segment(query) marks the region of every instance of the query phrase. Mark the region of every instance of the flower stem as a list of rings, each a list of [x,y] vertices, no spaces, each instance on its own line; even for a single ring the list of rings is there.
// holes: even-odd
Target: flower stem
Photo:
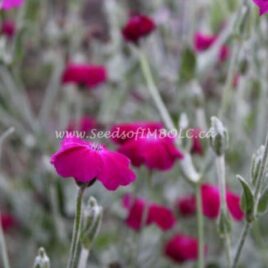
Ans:
[[[10,267],[7,251],[5,240],[3,232],[2,224],[0,222],[0,247],[2,259],[3,265],[4,268],[10,268]],[[0,215],[1,217],[1,213]]]
[[[238,41],[234,46],[232,55],[230,63],[228,70],[226,82],[224,86],[223,94],[222,99],[219,115],[220,118],[224,117],[225,113],[228,109],[230,103],[232,91],[232,85],[235,74],[236,68],[238,66],[236,66],[240,50],[241,46],[241,45]]]
[[[78,191],[76,203],[76,211],[74,224],[73,229],[71,245],[69,258],[67,267],[70,268],[75,268],[77,263],[79,252],[78,253],[79,244],[79,240],[81,228],[81,220],[82,204],[82,200],[85,189],[85,187],[84,186],[80,186]]]
[[[217,171],[219,183],[221,206],[221,213],[225,213],[223,214],[227,216],[229,215],[228,209],[227,211],[226,196],[226,187],[225,168],[225,160],[224,155],[222,155],[217,157],[216,162]],[[231,255],[230,238],[227,230],[227,232],[224,231],[224,237],[223,235],[226,250],[226,254],[228,263],[228,267],[232,266],[231,265]]]
[[[205,253],[204,240],[204,223],[203,212],[202,203],[201,190],[200,183],[197,183],[196,186],[196,193],[197,211],[197,215],[198,233],[198,268],[202,268],[205,267],[204,258]]]
[[[138,51],[139,53],[139,57],[142,71],[147,84],[148,89],[152,97],[161,116],[168,129],[175,129],[175,126],[167,109],[159,93],[154,81],[149,64],[147,59],[145,55],[142,51]]]
[[[242,249],[246,240],[246,238],[248,234],[250,229],[250,225],[251,225],[248,221],[244,227],[243,231],[240,238],[237,251],[232,265],[232,268],[236,268],[238,263],[238,261],[240,257]]]
[[[90,254],[90,251],[88,249],[82,248],[81,253],[80,251],[80,256],[79,261],[78,268],[85,268],[89,267],[87,265],[88,258]]]

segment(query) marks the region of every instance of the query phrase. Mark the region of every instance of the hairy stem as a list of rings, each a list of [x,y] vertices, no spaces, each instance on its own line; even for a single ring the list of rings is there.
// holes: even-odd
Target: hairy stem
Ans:
[[[76,211],[74,224],[70,251],[68,263],[67,267],[70,268],[75,268],[78,258],[79,251],[78,253],[79,244],[79,241],[81,229],[81,220],[82,204],[82,200],[85,189],[85,188],[86,187],[80,186],[78,191],[76,203]]]
[[[240,238],[237,250],[232,266],[232,268],[236,268],[238,264],[239,259],[241,254],[242,249],[246,240],[246,238],[248,234],[250,229],[250,225],[252,225],[248,222],[247,221],[246,225],[245,225]]]
[[[0,222],[0,246],[1,256],[2,258],[3,268],[10,268],[10,267],[7,251],[4,235],[2,225]],[[1,217],[1,212],[0,215]]]

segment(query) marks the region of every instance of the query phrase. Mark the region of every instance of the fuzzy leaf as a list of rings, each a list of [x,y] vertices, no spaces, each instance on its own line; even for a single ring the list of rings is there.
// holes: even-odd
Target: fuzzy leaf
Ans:
[[[247,221],[252,221],[254,216],[254,195],[250,185],[249,184],[244,178],[239,175],[237,175],[237,178],[241,184],[241,185],[243,189],[242,203],[241,204],[242,208],[244,211],[246,215]]]
[[[261,196],[258,202],[258,213],[264,214],[263,213],[267,212],[268,208],[268,188],[266,188],[266,189]]]
[[[183,52],[182,51],[182,56],[180,70],[180,80],[183,82],[187,82],[194,78],[196,70],[196,58],[194,52],[189,48],[185,48]]]

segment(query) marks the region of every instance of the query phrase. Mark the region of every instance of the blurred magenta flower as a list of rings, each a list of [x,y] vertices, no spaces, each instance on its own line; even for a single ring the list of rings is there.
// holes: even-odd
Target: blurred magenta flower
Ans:
[[[158,134],[155,135],[148,134],[144,135],[144,136],[127,142],[122,145],[121,146],[118,151],[125,155],[131,159],[133,165],[138,167],[144,165],[150,169],[165,170],[169,170],[174,165],[175,161],[183,159],[183,154],[178,150],[174,144],[174,140],[168,136],[162,137]]]
[[[93,129],[96,129],[98,125],[97,121],[93,118],[86,116],[85,116],[80,119],[81,120],[75,121],[71,121],[68,126],[67,129],[67,131],[73,131],[77,130],[83,132],[88,132]]]
[[[8,231],[16,225],[16,221],[13,215],[6,213],[2,213],[4,214],[0,214],[0,224],[1,224],[4,231]]]
[[[107,71],[105,67],[100,65],[95,65],[79,64],[71,63],[66,66],[66,67],[63,73],[62,78],[62,82],[65,84],[75,84],[80,86],[84,86],[90,88],[94,88],[106,82],[107,80]]]
[[[0,9],[7,10],[14,8],[20,7],[24,2],[24,0],[2,0],[0,4]]]
[[[217,39],[217,36],[215,35],[208,35],[198,32],[197,32],[194,37],[194,46],[197,52],[203,52],[209,49],[214,43]],[[218,56],[219,60],[222,62],[226,61],[229,57],[229,49],[227,45],[223,45],[220,49]]]
[[[195,196],[193,195],[189,195],[184,197],[183,197],[178,200],[177,203],[178,210],[180,214],[181,215],[185,217],[194,215],[196,211],[196,205]]]
[[[125,186],[131,184],[136,179],[136,175],[134,173],[129,167],[130,162],[128,158],[117,152],[113,152],[107,149],[102,145],[84,141],[78,138],[73,137],[73,138],[66,137],[62,142],[59,150],[51,156],[51,162],[54,166],[58,174],[63,177],[72,177],[79,183],[88,183],[92,182],[96,179],[100,181],[107,189],[112,191],[117,189],[120,186]]]
[[[218,187],[214,185],[208,184],[203,184],[201,187],[202,202],[203,208],[203,213],[206,217],[211,219],[215,219],[219,216],[220,212],[220,192]],[[244,219],[244,214],[241,208],[240,203],[240,196],[230,191],[227,190],[226,197],[227,206],[231,215],[234,220],[240,221]],[[194,195],[189,195],[178,199],[177,203],[177,207],[181,215],[185,216],[189,216],[195,214],[196,210],[196,200]]]
[[[220,212],[220,194],[219,189],[217,186],[209,184],[203,184],[201,187],[202,204],[203,208],[203,214],[207,217],[211,219],[214,219],[218,217]]]
[[[198,240],[194,237],[182,234],[175,234],[166,244],[164,250],[165,255],[169,258],[175,262],[180,263],[182,263],[188,261],[194,261],[198,259]]]
[[[147,226],[153,224],[157,225],[161,230],[169,230],[175,225],[176,221],[175,217],[170,209],[162,205],[154,203],[151,203],[140,198],[136,198],[128,194],[123,197],[122,203],[124,207],[128,210],[128,215],[126,220],[126,224],[131,228],[135,230],[140,230],[143,226]]]
[[[8,37],[8,38],[12,38],[15,35],[16,31],[16,26],[14,22],[15,21],[9,20],[4,20],[1,25],[1,34],[2,34]]]
[[[227,206],[229,210],[231,215],[235,220],[240,221],[244,219],[244,212],[242,211],[240,203],[241,203],[241,199],[240,196],[232,192],[228,191],[227,190],[226,196]]]
[[[142,38],[147,36],[152,32],[155,30],[156,26],[155,22],[149,17],[144,15],[138,14],[134,14],[136,15],[131,16],[122,30],[122,34],[125,40],[129,42],[138,43],[138,41]]]
[[[216,41],[217,37],[213,35],[206,35],[199,32],[197,32],[194,37],[194,42],[195,48],[198,52],[202,52],[205,51],[211,47],[215,41]]]
[[[199,134],[200,136],[201,130],[202,129],[196,128],[195,128],[191,130],[192,140],[192,145],[191,152],[194,154],[202,155],[203,153],[203,148],[201,140]]]
[[[163,124],[161,122],[149,121],[135,121],[137,122],[126,123],[122,123],[114,124],[111,129],[111,131],[112,141],[118,144],[122,144],[126,142],[137,138],[147,134],[151,132],[152,133],[154,133],[154,131],[158,131],[164,128]]]
[[[259,8],[259,14],[262,15],[268,13],[268,1],[266,0],[253,0],[253,1]]]
[[[228,59],[230,55],[230,51],[228,46],[224,45],[223,45],[220,50],[219,54],[219,58],[221,62],[223,62],[227,60],[228,60]]]

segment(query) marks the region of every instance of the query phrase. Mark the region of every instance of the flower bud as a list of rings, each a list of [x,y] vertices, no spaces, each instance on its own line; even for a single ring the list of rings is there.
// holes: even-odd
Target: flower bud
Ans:
[[[225,213],[227,212],[222,211],[221,212],[218,224],[218,229],[220,236],[225,237],[223,236],[227,235],[231,233],[231,220],[229,214]]]
[[[253,185],[257,184],[256,183],[257,178],[258,178],[261,166],[261,164],[263,160],[264,153],[265,147],[262,145],[256,152],[252,157],[251,168],[251,176]]]
[[[37,268],[50,268],[50,262],[49,258],[46,254],[46,253],[45,249],[41,247],[38,251],[38,255],[36,257],[34,262],[34,266],[32,267]]]
[[[90,197],[88,203],[87,207],[85,208],[82,229],[80,239],[81,243],[84,248],[89,250],[91,249],[95,239],[99,232],[101,226],[103,213],[103,208],[99,205],[94,197]]]
[[[228,133],[222,122],[216,117],[212,117],[211,120],[211,127],[209,131],[210,142],[211,146],[215,153],[219,156],[223,155],[228,146],[228,142],[229,138],[228,137]]]

